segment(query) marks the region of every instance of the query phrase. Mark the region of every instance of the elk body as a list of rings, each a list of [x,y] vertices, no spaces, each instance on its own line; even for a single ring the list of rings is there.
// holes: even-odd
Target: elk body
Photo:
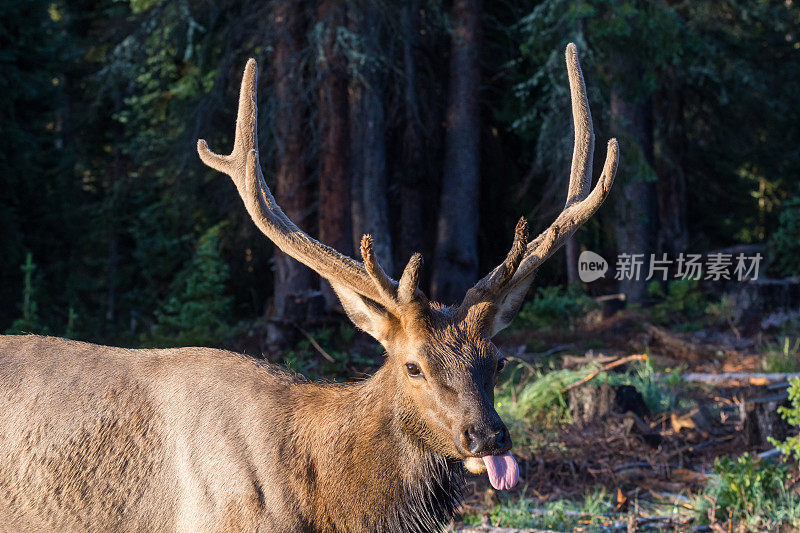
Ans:
[[[594,138],[583,79],[573,44],[566,51],[575,127],[575,146],[566,206],[550,227],[529,242],[524,218],[519,223],[506,260],[468,291],[460,305],[448,307],[428,301],[417,285],[422,257],[413,255],[398,282],[389,278],[376,261],[370,236],[363,237],[361,263],[344,256],[309,237],[284,215],[265,183],[258,164],[256,129],[256,64],[249,60],[242,84],[233,152],[225,157],[212,153],[201,139],[197,146],[202,161],[232,178],[254,222],[281,250],[313,269],[330,282],[352,322],[382,343],[387,355],[383,365],[371,378],[353,384],[317,384],[232,352],[203,348],[140,350],[106,347],[55,338],[32,336],[0,336],[0,531],[161,531],[366,532],[435,530],[453,517],[466,470],[487,474],[497,490],[511,488],[519,475],[507,429],[493,408],[493,387],[504,360],[491,340],[516,314],[538,266],[598,209],[610,190],[617,164],[617,144],[611,140],[603,171],[594,189],[590,188]]]

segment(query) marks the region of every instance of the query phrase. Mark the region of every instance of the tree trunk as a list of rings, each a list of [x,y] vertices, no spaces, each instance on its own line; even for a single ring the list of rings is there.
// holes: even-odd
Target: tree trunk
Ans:
[[[432,287],[434,297],[445,304],[455,303],[461,299],[466,291],[477,279],[477,242],[480,126],[479,92],[480,86],[479,51],[479,25],[480,9],[479,0],[456,0],[453,9],[453,26],[451,42],[450,77],[446,123],[446,147],[443,182],[438,223],[436,257]]]
[[[664,135],[664,158],[660,161],[658,186],[657,184],[659,224],[658,251],[667,253],[671,259],[676,257],[678,253],[687,251],[688,241],[686,184],[685,173],[685,155],[687,151],[686,134],[684,127],[684,104],[680,84],[674,79],[669,85],[662,100],[665,112],[660,115],[668,118],[667,129]]]
[[[631,303],[643,302],[647,295],[647,280],[650,253],[655,253],[655,242],[657,214],[655,183],[653,168],[653,143],[652,106],[649,99],[631,96],[623,91],[622,86],[614,86],[611,93],[612,134],[620,139],[627,155],[621,161],[621,168],[618,173],[622,178],[615,195],[616,220],[615,225],[618,254],[640,254],[641,266],[639,272],[630,279],[626,275],[621,279],[619,288]],[[637,66],[625,58],[617,57],[612,64],[620,79],[629,78]]]
[[[318,104],[320,139],[319,206],[319,240],[346,255],[352,255],[352,240],[350,212],[350,186],[347,161],[348,109],[346,73],[346,61],[336,42],[337,29],[343,26],[345,21],[344,3],[334,0],[322,0],[317,9],[317,22],[323,27],[321,52],[317,65],[319,83]],[[323,281],[323,291],[328,309],[339,309],[338,300],[329,284]]]
[[[392,275],[392,247],[387,198],[387,164],[385,138],[386,124],[384,112],[384,79],[379,60],[382,54],[382,23],[379,8],[373,2],[366,2],[350,12],[355,32],[363,36],[364,50],[367,59],[365,65],[351,64],[351,72],[355,71],[359,74],[352,77],[350,84],[350,162],[352,189],[354,247],[358,247],[362,234],[371,234],[374,238],[375,253],[382,267]]]
[[[299,89],[302,77],[295,67],[302,36],[301,7],[298,1],[282,1],[273,3],[272,12],[275,39],[274,50],[275,117],[276,129],[275,141],[277,170],[275,192],[276,200],[288,217],[307,231],[312,200],[307,169],[304,162],[303,151],[304,141],[303,120],[305,112]],[[274,309],[277,320],[305,323],[309,307],[305,304],[314,290],[314,275],[308,268],[274,247],[275,267]]]
[[[576,236],[572,235],[565,243],[565,251],[566,265],[568,284],[580,283],[578,271],[579,245]]]
[[[423,212],[424,199],[422,192],[422,185],[429,182],[430,168],[427,162],[423,134],[423,126],[420,119],[417,68],[417,51],[419,47],[420,23],[420,0],[408,0],[402,7],[402,31],[404,86],[404,118],[405,124],[403,150],[403,168],[400,185],[400,214],[399,255],[401,262],[407,260],[414,252],[420,252],[424,249]]]

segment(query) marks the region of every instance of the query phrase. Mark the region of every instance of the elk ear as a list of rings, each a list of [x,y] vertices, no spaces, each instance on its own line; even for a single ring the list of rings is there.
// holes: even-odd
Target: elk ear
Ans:
[[[398,322],[397,318],[382,305],[336,282],[331,282],[331,285],[338,297],[348,317],[356,327],[368,333],[385,347],[391,331]]]

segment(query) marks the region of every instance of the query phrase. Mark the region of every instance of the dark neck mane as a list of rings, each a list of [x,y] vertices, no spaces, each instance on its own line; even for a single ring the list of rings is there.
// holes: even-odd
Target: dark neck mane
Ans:
[[[427,454],[417,474],[416,482],[406,484],[386,519],[386,530],[393,532],[409,532],[420,533],[438,531],[452,519],[461,501],[464,485],[463,473],[464,469],[460,462],[449,461],[441,455]]]

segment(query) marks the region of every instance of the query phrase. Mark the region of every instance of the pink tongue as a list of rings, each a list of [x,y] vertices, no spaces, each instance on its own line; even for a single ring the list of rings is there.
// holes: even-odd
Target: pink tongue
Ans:
[[[483,458],[491,484],[496,490],[507,490],[512,488],[517,484],[519,476],[519,471],[517,461],[508,453],[498,456],[484,456]]]

